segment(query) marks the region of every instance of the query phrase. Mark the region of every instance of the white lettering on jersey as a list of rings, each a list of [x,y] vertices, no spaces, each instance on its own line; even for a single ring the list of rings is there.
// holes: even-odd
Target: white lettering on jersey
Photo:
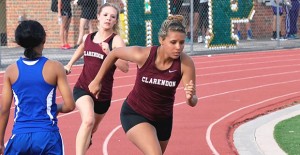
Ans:
[[[96,52],[90,51],[84,51],[84,56],[97,57],[95,58],[103,59],[104,57],[104,55]]]
[[[141,80],[143,83],[152,84],[164,86],[171,87],[175,87],[176,85],[176,81],[171,81],[159,79],[154,78],[142,77],[142,80]]]

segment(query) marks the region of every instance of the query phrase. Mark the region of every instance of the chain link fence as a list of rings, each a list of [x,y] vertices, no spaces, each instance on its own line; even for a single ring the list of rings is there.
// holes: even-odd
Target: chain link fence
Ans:
[[[184,16],[187,33],[185,51],[194,54],[201,54],[218,53],[238,51],[250,51],[265,50],[283,48],[292,48],[299,47],[300,40],[298,36],[299,24],[299,0],[212,0],[145,0],[141,1],[131,0],[74,0],[76,1],[61,0],[71,4],[71,18],[68,39],[69,39],[70,47],[67,52],[60,48],[59,26],[57,22],[57,13],[50,10],[52,0],[43,0],[39,1],[31,0],[0,0],[0,34],[1,66],[7,57],[11,57],[11,54],[3,54],[4,50],[7,51],[13,50],[16,45],[11,41],[14,37],[13,33],[14,29],[17,25],[16,20],[20,21],[28,19],[32,19],[40,21],[47,28],[47,45],[45,51],[51,51],[54,59],[68,61],[64,59],[70,58],[75,50],[77,45],[81,43],[81,39],[83,35],[91,32],[97,31],[97,18],[94,11],[103,3],[108,2],[116,4],[120,9],[120,34],[128,46],[135,45],[146,46],[158,44],[157,34],[163,20],[170,14],[178,14]],[[22,8],[26,4],[18,5],[19,2],[26,3],[27,9]]]
[[[212,51],[216,50],[220,50],[219,52],[231,50],[233,49],[237,51],[242,50],[247,46],[247,49],[255,50],[266,49],[289,48],[299,47],[299,39],[298,35],[299,25],[299,0],[286,0],[278,2],[261,0],[256,1],[238,0],[219,1],[213,0],[173,0],[173,7],[171,4],[171,12],[174,14],[180,14],[186,17],[187,33],[187,44],[191,45],[191,51],[199,49],[204,50],[208,48]],[[196,48],[200,46],[204,46],[204,48]],[[243,5],[249,7],[243,7]]]

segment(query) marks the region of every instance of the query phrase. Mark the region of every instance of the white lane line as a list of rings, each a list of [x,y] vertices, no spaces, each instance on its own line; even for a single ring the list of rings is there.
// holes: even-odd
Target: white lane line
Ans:
[[[276,83],[269,84],[256,86],[255,87],[251,87],[247,88],[239,89],[234,90],[221,93],[209,95],[197,98],[200,100],[200,99],[204,99],[217,96],[221,96],[227,94],[243,91],[256,89],[259,88],[271,86],[281,84],[291,83],[295,82],[299,82],[300,80],[293,80],[291,81],[287,81]],[[117,127],[113,129],[105,139],[106,144],[105,142],[102,147],[103,153],[107,153],[108,152],[107,147],[108,149],[108,143],[113,135],[117,130],[118,126]],[[209,131],[209,137],[206,136],[206,139],[208,144],[213,152],[215,150],[211,142],[210,137],[210,129]],[[174,104],[174,106],[176,106],[181,105],[185,103],[185,102],[186,101]],[[103,155],[107,155],[109,154],[105,154]],[[208,134],[208,133],[206,134],[207,136]],[[209,140],[207,139],[208,137],[209,139]],[[211,128],[213,127],[208,127]],[[252,106],[254,106],[253,104]]]
[[[116,131],[120,129],[120,128],[123,126],[119,125],[113,129],[108,135],[107,138],[105,138],[102,148],[103,155],[108,155],[108,149],[107,149],[109,141]]]
[[[103,144],[102,149],[103,155],[108,155],[108,151],[107,147],[108,149],[108,144],[111,138],[115,133],[116,132],[123,126],[119,125],[112,130],[111,131],[105,139]],[[181,103],[174,104],[174,106],[177,106],[185,103],[185,101],[183,102],[179,102]]]
[[[61,117],[69,115],[70,114],[64,114],[60,116],[57,117]],[[230,92],[234,92],[236,91],[232,91]],[[224,93],[225,95],[226,93],[227,92]],[[219,93],[222,94],[223,94],[223,93]],[[249,59],[251,59],[250,57]],[[296,81],[298,81],[297,79]],[[2,95],[1,93],[0,95]],[[213,96],[215,96],[214,94]],[[205,98],[204,96],[203,98]],[[78,112],[77,110],[76,112]],[[74,111],[73,113],[75,113]],[[227,59],[227,61],[228,61],[228,60]],[[183,103],[184,103],[184,102],[183,101]],[[181,102],[181,104],[182,104],[182,103]]]
[[[73,111],[71,112],[58,115],[57,118],[58,118],[70,115],[78,112],[78,110]],[[112,103],[122,101],[126,99],[127,98],[121,98],[119,99],[113,100],[111,101]]]
[[[295,95],[300,93],[300,92],[294,92],[292,93],[287,94],[279,96],[278,96],[261,101],[247,106],[242,107],[229,113],[228,113],[220,118],[214,122],[210,124],[206,132],[206,139],[207,143],[209,146],[211,150],[214,155],[219,155],[219,153],[216,149],[212,143],[211,138],[211,133],[212,129],[215,125],[231,115],[235,113],[251,107],[258,105],[263,104],[267,102],[272,102],[270,101],[282,98],[286,98],[286,97]]]
[[[255,135],[256,141],[261,151],[266,155],[287,155],[279,146],[274,137],[274,131],[275,127],[278,123],[282,121],[296,116],[300,114],[299,105],[298,106],[298,111],[295,111],[287,114],[287,113],[284,114],[280,117],[276,119],[274,119],[274,117],[272,117],[272,121],[266,123],[261,126],[255,131]],[[289,107],[292,108],[296,108],[294,107]]]
[[[58,115],[57,118],[58,118],[66,116],[79,112],[79,110],[75,110],[71,112]],[[125,100],[127,98],[120,98],[122,99],[113,100],[112,103]],[[7,145],[8,140],[6,143]]]
[[[300,71],[294,71],[290,72],[283,72],[275,74],[268,74],[264,75],[256,76],[241,78],[226,80],[213,82],[209,83],[205,83],[196,85],[196,87],[201,86],[216,84],[224,83],[229,82],[244,80],[252,79],[257,78],[272,76],[275,76],[289,74],[296,73],[300,72]],[[118,88],[133,86],[135,84],[127,84],[129,85],[114,86],[113,89]],[[183,87],[179,87],[177,88],[178,90],[183,89]],[[55,99],[62,98],[62,96],[57,96],[59,97],[55,97],[57,98]],[[15,109],[14,105],[13,107],[10,108],[10,110]],[[1,93],[0,96],[2,95]],[[200,74],[199,76],[201,76]],[[198,75],[197,76],[198,78]]]
[[[202,61],[198,63],[203,63],[220,62],[224,62],[228,61],[237,60],[233,57],[238,57],[242,56],[243,58],[245,55],[256,56],[252,58],[247,58],[237,59],[240,60],[251,60],[258,59],[271,58],[275,58],[279,57],[282,58],[283,56],[286,57],[294,57],[300,55],[298,54],[287,54],[288,52],[293,53],[300,50],[299,48],[294,48],[296,49],[283,50],[285,51],[280,50],[262,51],[257,51],[245,53],[235,53],[217,54],[213,56],[218,56],[218,58],[222,57],[223,58],[233,58],[231,59],[222,60],[216,61]],[[206,56],[200,55],[194,55],[196,56],[192,56],[193,60],[201,59],[205,58],[205,60],[207,59]],[[73,66],[81,67],[84,65],[82,64],[78,64]],[[0,74],[5,72],[6,71],[0,71]],[[282,55],[283,51],[286,54]],[[274,56],[273,54],[280,54]],[[130,65],[135,65],[132,63],[130,63]],[[72,70],[78,69],[80,68],[75,68]],[[3,74],[0,76],[1,77],[3,77]],[[263,55],[264,56],[259,56],[259,55]],[[267,54],[269,54],[268,55],[264,55]],[[270,53],[271,56],[269,56]]]
[[[221,68],[228,67],[237,66],[246,65],[263,64],[269,63],[282,62],[292,61],[296,61],[300,60],[300,59],[290,59],[284,60],[280,59],[280,60],[267,61],[263,61],[257,62],[258,61],[251,63],[239,63],[228,65],[211,66],[207,67],[201,67],[201,69]],[[216,63],[229,61],[230,62],[234,61],[249,60],[254,60],[258,59],[271,58],[278,57],[282,58],[282,54],[281,56],[274,56],[264,57],[252,58],[234,59],[221,60],[208,61],[194,62],[194,63],[197,67],[197,64],[209,63]],[[125,76],[116,76],[115,79],[128,78],[133,76],[129,75]],[[70,77],[76,76],[76,77],[80,75],[80,73],[74,74],[71,73],[71,74],[67,76]],[[133,68],[129,68],[129,70],[133,70],[133,71],[137,69],[136,67],[131,67]],[[294,58],[298,55],[287,55]],[[118,69],[117,71],[119,71]]]

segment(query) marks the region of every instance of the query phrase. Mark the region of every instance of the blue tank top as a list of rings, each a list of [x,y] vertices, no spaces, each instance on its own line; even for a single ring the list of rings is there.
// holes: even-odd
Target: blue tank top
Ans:
[[[151,50],[148,58],[144,64],[141,68],[137,68],[137,74],[135,84],[133,89],[127,97],[127,101],[131,108],[136,111],[136,112],[153,121],[167,119],[173,116],[173,105],[174,103],[176,90],[180,82],[182,77],[181,72],[181,62],[180,57],[174,60],[172,64],[168,69],[164,70],[160,70],[156,67],[155,62],[156,59],[158,46],[152,46]]]
[[[36,132],[47,131],[58,131],[57,120],[57,106],[55,102],[56,96],[56,85],[52,85],[47,83],[44,79],[42,72],[45,63],[48,59],[44,57],[39,58],[34,60],[28,60],[21,58],[17,61],[17,65],[19,73],[18,77],[16,81],[12,86],[12,89],[14,97],[15,109],[14,124],[12,134],[22,133]]]

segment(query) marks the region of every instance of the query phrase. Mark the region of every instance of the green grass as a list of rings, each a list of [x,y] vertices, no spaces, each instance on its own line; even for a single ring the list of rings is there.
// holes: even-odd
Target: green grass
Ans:
[[[275,126],[274,133],[274,137],[276,141],[283,151],[290,155],[300,155],[300,116],[296,116],[291,118],[280,122]]]

